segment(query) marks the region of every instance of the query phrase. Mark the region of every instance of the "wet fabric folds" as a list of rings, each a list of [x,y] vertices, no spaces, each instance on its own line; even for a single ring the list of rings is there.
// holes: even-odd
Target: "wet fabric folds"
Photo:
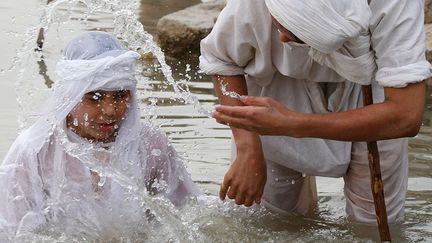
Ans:
[[[65,227],[59,231],[68,234],[79,234],[79,230],[86,230],[98,234],[112,237],[129,232],[145,232],[150,216],[160,213],[165,201],[167,210],[172,205],[179,207],[185,204],[190,198],[201,193],[188,174],[181,159],[163,131],[148,122],[140,120],[140,109],[136,92],[135,63],[140,56],[138,53],[125,50],[117,39],[111,34],[100,32],[85,32],[70,42],[65,50],[63,59],[58,62],[56,69],[57,78],[44,112],[38,121],[19,135],[7,154],[0,168],[0,231],[16,235],[23,234],[49,224],[53,227]],[[121,122],[115,141],[110,143],[92,141],[82,138],[66,127],[66,117],[81,100],[84,94],[98,90],[129,90],[131,95],[130,101],[126,116]],[[153,198],[159,198],[156,204]]]

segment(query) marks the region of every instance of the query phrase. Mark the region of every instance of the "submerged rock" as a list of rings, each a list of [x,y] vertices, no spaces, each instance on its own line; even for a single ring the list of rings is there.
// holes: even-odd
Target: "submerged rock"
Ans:
[[[432,0],[425,0],[425,23],[427,24],[431,24],[432,22]]]
[[[199,53],[199,48],[200,40],[207,36],[213,27],[220,12],[225,5],[225,1],[215,1],[213,2],[209,2],[198,4],[180,11],[164,16],[158,22],[156,27],[157,31],[159,44],[169,56],[178,57],[190,52],[195,53]]]
[[[426,42],[426,57],[429,62],[432,62],[432,0],[425,0],[425,22]]]
[[[427,24],[425,25],[426,39],[426,56],[428,61],[431,62],[432,62],[432,24]]]
[[[426,57],[429,62],[432,62],[432,24],[427,24],[425,25],[426,39]],[[432,79],[428,79],[426,83],[430,86],[432,86]]]

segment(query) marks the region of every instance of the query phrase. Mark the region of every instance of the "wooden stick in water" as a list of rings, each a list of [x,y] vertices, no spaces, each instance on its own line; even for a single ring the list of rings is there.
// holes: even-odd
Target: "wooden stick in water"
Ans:
[[[382,182],[380,165],[379,154],[376,140],[371,142],[367,142],[368,156],[369,166],[371,178],[371,186],[375,208],[376,215],[380,238],[382,242],[390,242],[391,238],[389,229],[387,213],[385,202],[383,182]],[[364,106],[373,104],[372,90],[371,85],[362,86]]]

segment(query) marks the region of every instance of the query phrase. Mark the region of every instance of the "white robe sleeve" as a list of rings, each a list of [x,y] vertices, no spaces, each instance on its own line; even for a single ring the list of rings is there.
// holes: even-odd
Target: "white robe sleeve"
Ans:
[[[373,15],[370,26],[372,46],[375,52],[376,60],[378,68],[375,78],[378,83],[385,87],[404,87],[410,83],[419,82],[431,76],[431,66],[425,57],[425,42],[424,21],[423,0],[394,0],[388,1],[376,0],[372,0],[370,5]]]
[[[274,71],[272,64],[271,54],[272,52],[271,47],[272,27],[270,14],[265,6],[264,1],[244,0],[234,0],[228,1],[227,5],[220,14],[216,23],[211,32],[201,43],[200,69],[205,73],[209,75],[219,74],[220,75],[242,75],[246,74],[256,77],[268,77],[272,75]]]
[[[169,141],[164,132],[159,129],[153,127],[148,140],[149,150],[149,158],[147,162],[147,167],[150,166],[151,176],[149,188],[153,194],[159,194],[169,199],[175,206],[180,207],[184,205],[191,198],[199,195],[202,193],[192,180],[189,174],[184,166],[181,158],[177,153]]]
[[[19,145],[15,142],[9,152],[0,168],[0,231],[11,236],[32,231],[42,224],[46,222],[43,212],[43,193],[41,180],[38,175],[37,162],[37,154],[32,151],[29,147]]]

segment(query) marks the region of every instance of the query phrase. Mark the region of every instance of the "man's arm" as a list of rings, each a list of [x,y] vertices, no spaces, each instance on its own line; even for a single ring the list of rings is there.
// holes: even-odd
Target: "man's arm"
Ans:
[[[425,82],[410,84],[403,88],[385,88],[385,101],[365,107],[344,112],[340,112],[320,114],[311,114],[301,113],[289,110],[281,104],[271,98],[245,97],[241,99],[247,106],[239,107],[230,107],[224,106],[218,107],[214,115],[217,121],[226,124],[262,134],[275,135],[283,135],[295,137],[311,137],[347,141],[372,141],[389,139],[402,137],[415,136],[420,128],[425,99]]]
[[[420,129],[425,99],[425,82],[410,84],[404,88],[385,88],[385,98],[384,102],[365,107],[360,109],[339,113],[320,115],[316,116],[308,122],[304,123],[301,128],[303,137],[317,137],[348,141],[372,141],[404,137],[415,136]]]
[[[250,206],[255,202],[260,203],[266,181],[266,168],[260,140],[258,134],[241,129],[231,127],[237,151],[235,159],[225,175],[223,182],[221,186],[219,195],[222,200],[227,196],[231,199],[235,199],[236,204]],[[247,95],[247,87],[245,77],[241,75],[237,76],[221,76],[217,75],[213,77],[216,95],[219,97],[220,104],[228,106],[242,106],[242,102],[236,99],[223,95],[220,88],[222,83],[227,86],[227,90],[236,92],[241,95]]]

